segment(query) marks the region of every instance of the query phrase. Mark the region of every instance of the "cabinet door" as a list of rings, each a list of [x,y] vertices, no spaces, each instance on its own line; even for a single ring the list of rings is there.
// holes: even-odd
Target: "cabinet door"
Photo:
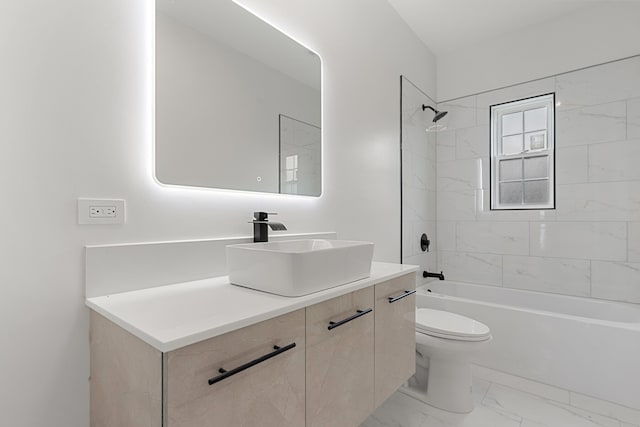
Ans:
[[[365,420],[373,409],[374,319],[373,307],[374,301],[373,287],[365,289],[326,301],[307,308],[307,350],[306,427],[356,427]]]
[[[170,352],[165,355],[165,425],[169,427],[258,427],[304,426],[305,420],[305,311],[303,309]],[[231,375],[221,380],[221,368]],[[250,366],[240,372],[233,374],[235,368]],[[210,385],[210,380],[220,380]]]
[[[90,427],[162,427],[162,353],[91,309],[90,316]]]
[[[375,406],[380,405],[408,379],[415,373],[415,315],[416,301],[415,294],[408,294],[415,290],[416,284],[415,274],[412,273],[375,285],[375,294]]]

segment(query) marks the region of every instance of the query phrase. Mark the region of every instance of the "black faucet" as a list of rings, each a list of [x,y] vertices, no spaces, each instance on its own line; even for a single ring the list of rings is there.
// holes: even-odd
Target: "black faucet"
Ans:
[[[276,222],[270,222],[268,219],[268,215],[276,215],[277,213],[258,212],[254,212],[253,226],[254,236],[254,242],[268,242],[268,226],[274,231],[282,231],[287,230],[284,224]]]
[[[439,273],[431,273],[427,271],[423,271],[423,278],[425,278],[432,277],[437,278],[440,280],[445,280],[444,275],[442,271],[438,274]]]

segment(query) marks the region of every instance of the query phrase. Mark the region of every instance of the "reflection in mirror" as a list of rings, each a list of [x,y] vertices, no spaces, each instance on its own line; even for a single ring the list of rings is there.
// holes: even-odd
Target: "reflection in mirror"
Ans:
[[[321,161],[321,133],[319,127],[284,115],[280,115],[280,193],[287,194],[310,195],[319,195],[321,191],[321,173],[320,169]]]
[[[156,15],[156,103],[155,168],[157,180],[167,184],[249,191],[317,196],[321,195],[321,62],[317,55],[230,0],[157,0]]]

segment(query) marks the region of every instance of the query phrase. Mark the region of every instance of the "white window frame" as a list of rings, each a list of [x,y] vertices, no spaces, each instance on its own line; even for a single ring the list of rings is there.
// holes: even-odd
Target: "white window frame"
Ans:
[[[490,162],[490,210],[532,210],[555,209],[555,93],[541,95],[490,106],[490,121],[491,125],[490,150],[491,155]],[[547,108],[546,148],[534,150],[524,150],[525,126],[523,119],[523,151],[516,154],[502,154],[502,139],[503,135],[502,128],[502,116],[522,111],[524,118],[524,112],[546,106]],[[522,159],[523,169],[525,159],[534,157],[548,157],[548,177],[542,179],[538,178],[530,179],[525,178],[523,171],[521,180],[501,180],[499,165],[501,160]],[[548,180],[548,203],[524,203],[524,182]],[[500,182],[523,182],[523,198],[522,203],[503,203],[499,200],[500,196]]]
[[[285,157],[285,182],[289,183],[298,181],[298,154],[293,154]],[[291,162],[288,161],[291,159]]]

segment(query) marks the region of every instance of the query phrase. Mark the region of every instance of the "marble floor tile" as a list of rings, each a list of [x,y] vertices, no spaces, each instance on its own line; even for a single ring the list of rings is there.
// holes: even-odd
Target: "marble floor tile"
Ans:
[[[512,415],[521,417],[523,421],[526,420],[531,426],[558,427],[620,427],[619,421],[564,404],[536,396],[500,385],[492,384],[483,401],[483,405],[496,410],[500,410]]]
[[[420,427],[519,427],[521,423],[521,419],[500,411],[485,406],[480,404],[475,407],[474,411],[468,414],[455,414],[435,409],[431,410],[426,419]]]
[[[422,427],[428,416],[428,407],[415,399],[399,392],[396,392],[379,407],[376,410],[360,427],[385,427],[389,426],[398,427]]]
[[[363,423],[361,427],[441,427],[519,427],[521,419],[510,414],[476,403],[476,408],[469,414],[457,414],[443,411],[425,404],[401,392],[397,392],[384,403]],[[474,395],[474,399],[481,397],[483,389],[478,387],[479,393]],[[481,379],[478,385],[486,383]]]
[[[528,420],[523,420],[520,427],[546,427],[542,424],[538,423],[534,421]]]
[[[524,378],[502,372],[476,365],[473,365],[474,386],[477,380],[484,379],[486,382],[498,384],[544,398],[558,402],[570,404],[570,392],[559,388]]]
[[[475,377],[474,376],[472,383],[472,395],[473,399],[476,404],[480,404],[483,400],[491,384],[491,382],[487,380]]]
[[[394,394],[385,402],[363,423],[360,427],[640,427],[633,424],[599,414],[565,403],[556,401],[492,382],[485,378],[474,376],[473,383],[473,397],[475,404],[474,410],[468,414],[455,414],[437,409],[399,391]],[[592,407],[601,407],[599,400],[590,398]]]
[[[580,408],[587,409],[592,412],[600,414],[621,420],[623,426],[633,426],[640,425],[640,410],[634,409],[614,403],[605,401],[575,392],[571,392],[571,405]]]

